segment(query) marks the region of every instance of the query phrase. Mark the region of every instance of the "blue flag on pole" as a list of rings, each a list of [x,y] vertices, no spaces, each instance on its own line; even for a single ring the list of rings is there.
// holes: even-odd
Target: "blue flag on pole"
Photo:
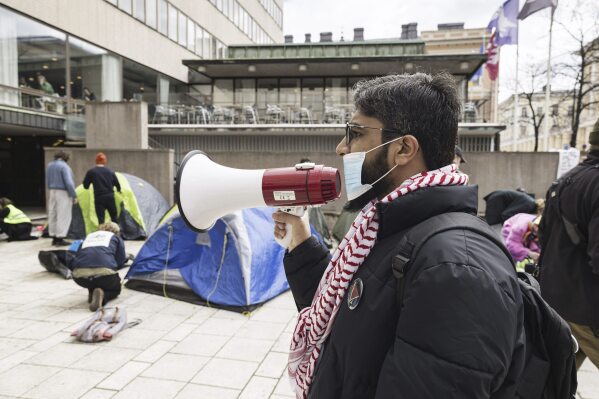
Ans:
[[[503,4],[495,13],[488,25],[487,30],[496,29],[496,44],[500,46],[508,44],[518,44],[518,22],[519,0],[506,0]]]

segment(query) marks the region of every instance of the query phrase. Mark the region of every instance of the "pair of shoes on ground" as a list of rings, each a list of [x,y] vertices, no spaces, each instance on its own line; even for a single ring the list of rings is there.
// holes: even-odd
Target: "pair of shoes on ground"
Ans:
[[[53,238],[52,245],[55,246],[68,246],[72,244],[72,242],[68,241],[63,238]]]
[[[104,291],[100,288],[95,288],[92,293],[91,292],[88,296],[88,302],[90,303],[89,307],[90,311],[94,311],[94,313],[97,309],[101,308],[104,300]]]

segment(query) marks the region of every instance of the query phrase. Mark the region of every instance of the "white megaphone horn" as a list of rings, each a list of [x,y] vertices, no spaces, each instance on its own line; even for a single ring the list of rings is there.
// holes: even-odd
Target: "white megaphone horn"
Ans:
[[[338,169],[312,163],[298,164],[294,167],[250,170],[236,169],[220,165],[210,159],[204,152],[196,150],[188,153],[182,162],[177,174],[175,192],[177,204],[181,217],[192,230],[202,232],[210,229],[218,219],[229,213],[246,208],[273,206],[287,212],[302,216],[306,206],[314,206],[321,205],[339,198],[341,191],[341,181]],[[291,239],[291,232],[289,224],[284,240],[277,240],[282,246],[287,247]]]

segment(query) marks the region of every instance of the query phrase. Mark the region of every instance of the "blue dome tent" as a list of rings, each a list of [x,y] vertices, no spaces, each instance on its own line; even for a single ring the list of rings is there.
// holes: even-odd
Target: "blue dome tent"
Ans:
[[[273,236],[274,223],[271,218],[272,208],[245,209],[225,216],[217,221],[214,227],[204,233],[197,233],[188,228],[174,206],[163,219],[160,226],[147,240],[136,257],[126,277],[128,288],[199,304],[203,304],[238,311],[247,311],[252,309],[285,291],[289,288],[283,268],[283,258],[285,250],[276,243]]]

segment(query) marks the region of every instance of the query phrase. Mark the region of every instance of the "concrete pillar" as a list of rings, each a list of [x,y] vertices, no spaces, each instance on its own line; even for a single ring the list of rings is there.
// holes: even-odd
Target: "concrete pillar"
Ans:
[[[86,147],[90,149],[112,149],[127,150],[148,149],[148,116],[147,103],[143,102],[88,102],[86,105]]]

